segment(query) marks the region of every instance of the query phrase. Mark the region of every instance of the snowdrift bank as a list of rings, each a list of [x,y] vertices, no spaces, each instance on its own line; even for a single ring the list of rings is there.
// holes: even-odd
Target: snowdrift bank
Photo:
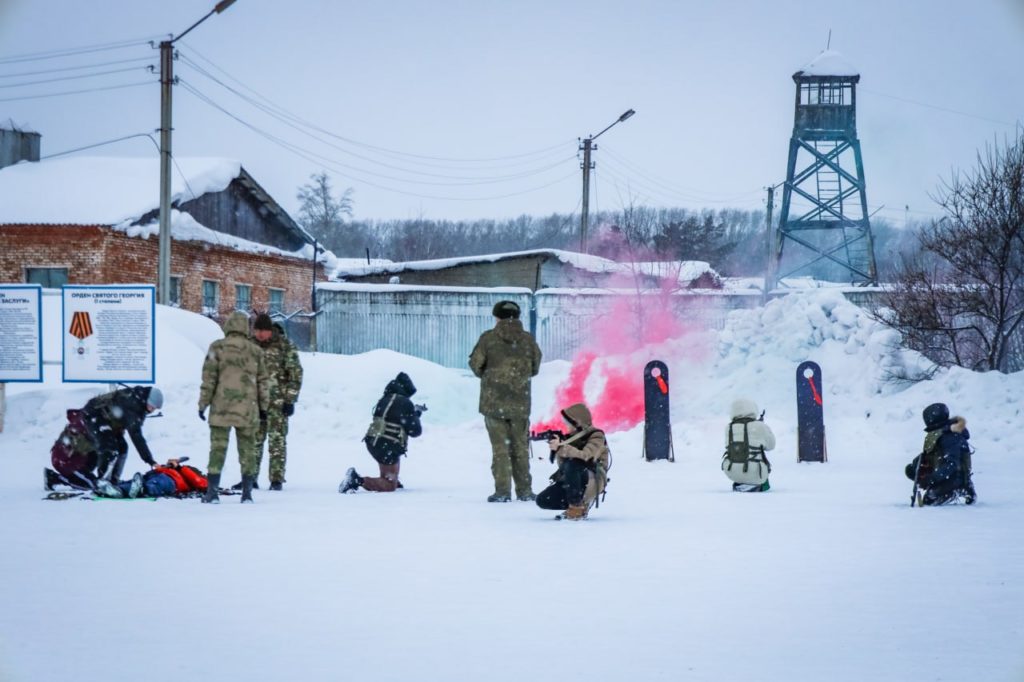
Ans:
[[[476,412],[478,383],[473,375],[382,350],[355,356],[302,355],[307,380],[291,428],[286,492],[258,492],[254,506],[226,502],[215,509],[192,501],[124,502],[41,502],[40,471],[66,408],[83,403],[91,389],[48,384],[12,391],[7,429],[0,441],[0,680],[131,680],[172,680],[210,670],[226,679],[383,680],[794,680],[1021,679],[1023,672],[1024,549],[1013,531],[1024,523],[1024,474],[1008,441],[1020,426],[1024,377],[949,371],[905,390],[882,382],[883,368],[918,361],[897,349],[853,307],[822,294],[786,298],[760,311],[737,313],[697,361],[684,341],[666,340],[655,352],[671,366],[676,463],[645,463],[640,457],[642,426],[610,435],[614,461],[607,500],[585,524],[558,523],[531,504],[486,505],[491,488],[487,436]],[[158,379],[166,394],[165,417],[145,426],[157,457],[188,454],[205,465],[208,431],[194,414],[203,352],[219,332],[208,319],[160,308]],[[940,399],[971,421],[979,505],[911,511],[902,466],[921,445],[920,409]],[[338,495],[334,490],[346,466],[373,471],[360,439],[379,391],[399,370],[410,372],[430,410],[401,470],[406,489],[393,495]],[[778,438],[770,494],[735,495],[718,469],[728,404],[738,394],[757,398]],[[806,358],[823,365],[829,464],[795,463],[794,367]],[[535,417],[548,413],[570,363],[546,363],[534,384]],[[542,488],[551,469],[539,448],[532,463],[535,490]],[[188,656],[163,658],[156,654],[167,641]],[[233,453],[224,479],[239,476]],[[131,453],[128,472],[142,467]]]

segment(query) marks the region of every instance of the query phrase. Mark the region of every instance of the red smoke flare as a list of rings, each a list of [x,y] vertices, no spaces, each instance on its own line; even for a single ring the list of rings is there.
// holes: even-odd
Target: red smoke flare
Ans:
[[[585,402],[592,413],[594,425],[608,432],[627,430],[639,424],[644,418],[643,372],[647,363],[653,359],[670,360],[704,353],[703,347],[688,342],[689,329],[672,314],[671,291],[666,291],[619,297],[604,315],[600,316],[589,331],[590,342],[575,357],[568,376],[556,390],[554,408],[551,416],[532,427],[534,431],[566,428],[559,412],[570,404]],[[669,389],[663,377],[659,377],[661,390]]]

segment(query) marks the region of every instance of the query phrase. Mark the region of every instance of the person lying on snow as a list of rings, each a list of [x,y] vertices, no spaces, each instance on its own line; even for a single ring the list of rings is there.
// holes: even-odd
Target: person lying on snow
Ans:
[[[180,459],[169,459],[166,464],[157,466],[144,474],[137,472],[131,480],[114,484],[102,479],[97,480],[97,494],[107,497],[120,498],[186,496],[192,493],[204,493],[207,488],[207,479],[199,469],[182,463],[189,458],[185,457]]]
[[[967,505],[976,502],[976,494],[972,479],[971,449],[968,443],[970,436],[964,417],[955,416],[950,418],[948,407],[942,403],[934,403],[925,408],[922,415],[926,434],[922,451],[905,469],[906,476],[911,480],[916,480],[923,493],[918,502],[926,506],[947,504],[961,498]]]
[[[733,483],[733,490],[739,492],[766,492],[770,489],[769,478],[771,466],[767,458],[766,452],[775,448],[775,438],[773,432],[758,415],[758,406],[754,401],[742,398],[734,401],[731,407],[731,420],[726,432],[726,450],[722,460],[721,469]]]
[[[402,486],[399,480],[400,457],[406,454],[408,438],[421,436],[422,428],[420,419],[425,407],[414,405],[410,399],[417,390],[409,376],[401,371],[386,387],[383,395],[376,404],[372,412],[373,420],[363,440],[370,454],[379,463],[380,477],[361,477],[354,468],[349,468],[338,490],[339,493],[351,493],[361,487],[366,490],[378,492],[392,492]]]
[[[542,509],[565,510],[563,517],[567,519],[580,520],[587,516],[591,506],[605,490],[607,482],[607,472],[610,465],[610,453],[604,432],[593,425],[591,413],[584,403],[576,403],[562,410],[561,415],[571,432],[563,438],[553,437],[548,443],[559,469],[550,477],[551,484],[536,497],[536,504]]]
[[[104,478],[116,484],[123,470],[128,450],[125,432],[130,437],[141,459],[152,467],[156,464],[141,430],[146,417],[163,406],[163,395],[158,387],[134,386],[98,396],[89,400],[81,410],[67,410],[68,423],[51,449],[51,459],[54,469],[44,468],[44,488],[52,491],[55,485],[64,485],[83,490],[95,490],[97,479]]]

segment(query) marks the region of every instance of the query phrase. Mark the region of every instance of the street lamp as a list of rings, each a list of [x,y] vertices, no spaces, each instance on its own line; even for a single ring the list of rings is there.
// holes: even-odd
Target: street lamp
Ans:
[[[626,120],[635,114],[634,109],[629,109],[608,126],[597,134],[583,139],[580,148],[585,153],[582,165],[583,173],[582,203],[580,233],[580,253],[587,253],[587,231],[589,212],[589,201],[590,171],[593,166],[591,159],[591,151],[598,148],[592,144],[599,136],[615,125]]]
[[[160,187],[157,298],[158,303],[165,305],[170,304],[170,253],[171,249],[170,210],[170,179],[172,118],[173,44],[182,38],[215,13],[220,14],[236,1],[234,0],[220,0],[213,9],[178,36],[160,42],[161,121],[160,134]]]

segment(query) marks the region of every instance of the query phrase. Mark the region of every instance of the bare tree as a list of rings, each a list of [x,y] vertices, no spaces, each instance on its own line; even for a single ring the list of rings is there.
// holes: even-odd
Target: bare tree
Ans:
[[[353,245],[348,243],[351,239],[346,239],[344,218],[353,216],[353,188],[348,188],[339,196],[335,197],[330,178],[325,171],[310,175],[310,182],[300,187],[297,196],[300,202],[299,215],[299,223],[329,249],[339,252],[350,251]],[[359,247],[358,243],[355,248],[358,253]]]
[[[879,318],[901,332],[910,347],[920,351],[940,365],[957,365],[976,370],[1014,371],[1024,367],[1020,337],[1024,332],[1024,137],[1020,128],[1012,142],[980,152],[974,170],[955,174],[939,188],[935,199],[948,215],[920,230],[918,237],[923,253],[921,258],[905,258],[895,273],[894,286],[886,295],[886,309]]]

